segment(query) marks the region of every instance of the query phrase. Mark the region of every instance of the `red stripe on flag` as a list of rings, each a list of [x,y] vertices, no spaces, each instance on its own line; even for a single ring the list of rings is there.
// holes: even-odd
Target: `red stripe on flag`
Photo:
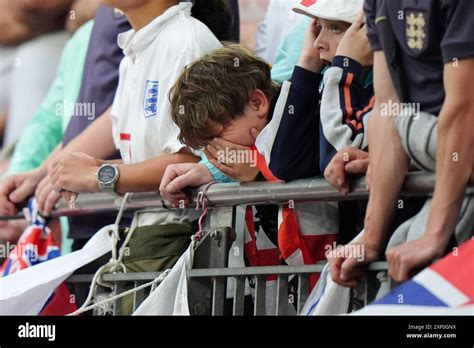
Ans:
[[[245,221],[251,240],[244,245],[245,255],[247,259],[251,266],[258,266],[258,258],[257,253],[256,240],[254,226],[254,221],[253,217],[252,206],[247,206],[245,214]]]
[[[325,255],[328,245],[332,247],[334,242],[337,242],[337,238],[338,234],[336,232],[335,234],[313,235],[303,235],[303,239],[305,243],[310,251],[313,257],[317,262],[327,260]]]
[[[470,298],[474,298],[474,283],[473,279],[474,271],[474,239],[471,239],[466,242],[457,249],[450,253],[449,255],[433,265],[430,268],[437,273]]]
[[[294,210],[283,206],[282,217],[282,221],[278,233],[278,242],[282,255],[285,259],[289,258],[294,252],[300,248],[303,258],[305,264],[313,264],[317,262],[306,245],[302,237],[297,215]]]

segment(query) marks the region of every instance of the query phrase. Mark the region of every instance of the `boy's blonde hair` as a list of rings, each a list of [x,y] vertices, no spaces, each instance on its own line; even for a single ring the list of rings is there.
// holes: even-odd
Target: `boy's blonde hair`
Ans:
[[[216,131],[219,125],[226,127],[231,121],[244,113],[244,108],[248,104],[250,95],[254,91],[260,88],[271,101],[276,95],[278,86],[272,82],[270,72],[271,68],[268,63],[257,57],[249,50],[238,44],[229,44],[210,53],[195,61],[185,68],[170,92],[169,96],[171,104],[171,117],[180,129],[179,140],[184,144],[192,148],[197,149],[204,147],[211,140],[218,135]]]

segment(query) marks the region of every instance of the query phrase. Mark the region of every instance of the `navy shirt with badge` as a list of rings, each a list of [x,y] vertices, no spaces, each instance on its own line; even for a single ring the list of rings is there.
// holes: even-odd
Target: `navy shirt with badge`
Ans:
[[[474,0],[365,0],[364,8],[366,15],[368,34],[369,40],[374,51],[384,50],[390,39],[377,31],[376,23],[383,20],[388,20],[392,28],[394,37],[400,49],[400,63],[402,67],[409,102],[419,103],[423,111],[439,116],[445,97],[443,79],[444,64],[460,60],[474,56]]]

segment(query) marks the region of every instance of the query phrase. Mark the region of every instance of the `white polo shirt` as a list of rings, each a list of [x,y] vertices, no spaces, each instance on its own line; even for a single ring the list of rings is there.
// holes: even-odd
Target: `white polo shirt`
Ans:
[[[176,153],[184,147],[177,139],[179,130],[170,117],[169,91],[185,66],[207,53],[222,46],[207,26],[191,16],[192,2],[180,2],[138,31],[131,30],[118,36],[118,44],[123,50],[125,56],[120,65],[119,83],[111,112],[113,127],[114,142],[119,150],[125,163],[136,163],[159,156]],[[139,214],[139,221],[135,221],[139,226],[186,222],[193,220],[198,216],[192,210],[182,210],[177,212]]]

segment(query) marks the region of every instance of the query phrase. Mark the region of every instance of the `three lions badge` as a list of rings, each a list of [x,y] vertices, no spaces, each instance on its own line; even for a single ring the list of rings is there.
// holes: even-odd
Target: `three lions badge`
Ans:
[[[414,53],[418,53],[424,50],[425,46],[427,42],[426,25],[427,24],[424,12],[414,11],[410,11],[406,13],[406,41],[407,45]]]
[[[147,80],[144,96],[144,100],[143,104],[144,114],[145,118],[150,118],[148,117],[156,116],[158,111],[158,100],[159,82],[157,81]]]

